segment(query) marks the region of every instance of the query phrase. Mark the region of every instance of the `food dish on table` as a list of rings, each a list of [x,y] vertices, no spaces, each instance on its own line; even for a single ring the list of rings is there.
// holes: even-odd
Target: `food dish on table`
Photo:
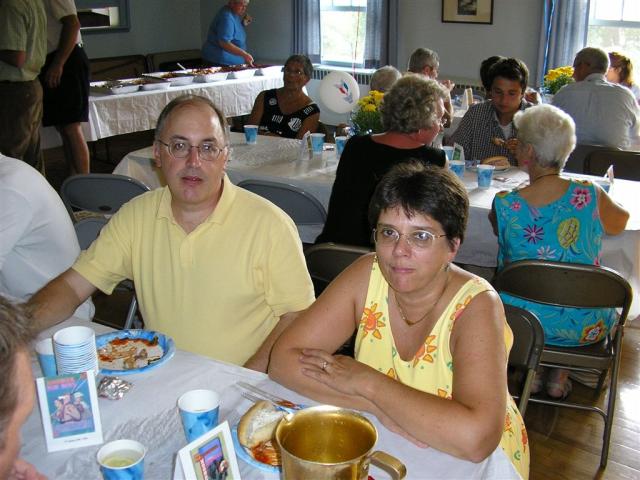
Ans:
[[[278,471],[281,462],[275,439],[275,430],[281,419],[285,416],[286,412],[278,408],[272,403],[266,400],[262,400],[257,402],[243,415],[238,424],[232,431],[232,436],[238,444],[236,450],[239,451],[239,456],[248,463],[270,471]]]
[[[190,84],[194,81],[194,75],[192,75],[183,71],[176,71],[172,72],[160,72],[145,74],[142,76],[149,78],[162,81],[167,81],[173,86],[178,86]]]
[[[99,366],[102,374],[124,374],[137,373],[155,368],[170,359],[175,354],[175,345],[172,339],[158,332],[142,330],[123,330],[101,335],[96,338],[98,353]]]
[[[96,82],[91,82],[90,87],[92,92],[114,95],[130,93],[138,91],[141,84],[140,79],[130,79],[128,80],[100,81]]]

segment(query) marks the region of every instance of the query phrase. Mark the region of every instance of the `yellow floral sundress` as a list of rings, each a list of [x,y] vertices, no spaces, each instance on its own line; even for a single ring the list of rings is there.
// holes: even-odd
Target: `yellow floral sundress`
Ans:
[[[431,394],[450,399],[453,395],[453,366],[450,348],[450,335],[455,321],[475,296],[493,288],[483,279],[478,277],[469,281],[460,289],[435,325],[431,333],[412,360],[404,362],[397,353],[389,322],[388,295],[388,285],[379,268],[378,263],[374,259],[365,306],[358,328],[354,354],[358,360],[405,384]],[[530,455],[527,434],[523,420],[512,397],[507,393],[507,410],[505,416],[505,425],[500,445],[524,480],[528,479]],[[505,343],[509,351],[513,342],[513,336],[509,327],[505,323]]]

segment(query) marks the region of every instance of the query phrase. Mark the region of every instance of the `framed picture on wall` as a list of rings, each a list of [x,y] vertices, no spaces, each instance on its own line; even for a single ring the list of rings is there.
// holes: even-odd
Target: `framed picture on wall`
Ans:
[[[442,0],[442,22],[449,23],[465,23],[488,24],[492,24],[493,18],[493,0]]]

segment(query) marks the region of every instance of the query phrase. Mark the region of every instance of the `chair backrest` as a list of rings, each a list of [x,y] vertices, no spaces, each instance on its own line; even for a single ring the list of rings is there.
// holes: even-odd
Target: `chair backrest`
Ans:
[[[293,185],[276,182],[249,179],[238,183],[238,186],[250,191],[267,199],[286,212],[293,220],[296,225],[313,225],[324,224],[327,215],[324,206],[312,195],[304,190]]]
[[[306,249],[304,253],[308,270],[313,282],[316,294],[319,295],[334,278],[361,256],[371,252],[368,248],[362,247],[331,243],[320,243],[312,246]]]
[[[504,305],[507,322],[513,333],[514,340],[509,357],[509,365],[519,368],[532,369],[537,369],[544,346],[544,334],[543,329],[537,317],[532,313],[521,308],[506,304]]]
[[[513,333],[513,342],[508,361],[508,365],[526,373],[518,391],[513,397],[519,398],[518,407],[522,416],[525,414],[529,399],[531,388],[544,348],[544,331],[537,317],[532,312],[510,305],[504,305],[507,322]]]
[[[539,260],[522,260],[508,265],[495,276],[493,284],[497,291],[507,293],[514,296],[549,305],[584,308],[603,308],[610,307],[623,308],[618,324],[624,324],[631,304],[632,290],[628,282],[615,271],[606,267]]]
[[[604,175],[609,166],[613,164],[615,177],[632,180],[640,181],[640,152],[636,151],[608,150],[596,150],[588,154],[585,160],[585,173],[599,176]]]
[[[607,151],[611,151],[613,148],[602,145],[586,144],[577,144],[575,148],[571,153],[564,167],[564,171],[578,173],[586,173],[585,164],[586,158],[591,152],[603,150]]]
[[[60,190],[61,199],[74,219],[73,210],[85,210],[100,214],[114,214],[124,203],[137,196],[150,190],[148,187],[137,180],[127,176],[111,174],[86,174],[69,177],[63,183]]]
[[[86,250],[97,237],[102,229],[108,221],[108,219],[104,217],[87,217],[75,223],[74,226],[81,250]]]

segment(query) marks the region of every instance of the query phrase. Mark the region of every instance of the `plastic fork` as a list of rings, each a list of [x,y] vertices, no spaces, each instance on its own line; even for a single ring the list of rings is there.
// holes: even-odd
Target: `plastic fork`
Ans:
[[[261,400],[265,400],[269,401],[278,407],[286,411],[291,412],[304,408],[304,406],[279,397],[245,382],[237,382],[236,385],[243,390],[242,394],[244,397],[254,401]]]

